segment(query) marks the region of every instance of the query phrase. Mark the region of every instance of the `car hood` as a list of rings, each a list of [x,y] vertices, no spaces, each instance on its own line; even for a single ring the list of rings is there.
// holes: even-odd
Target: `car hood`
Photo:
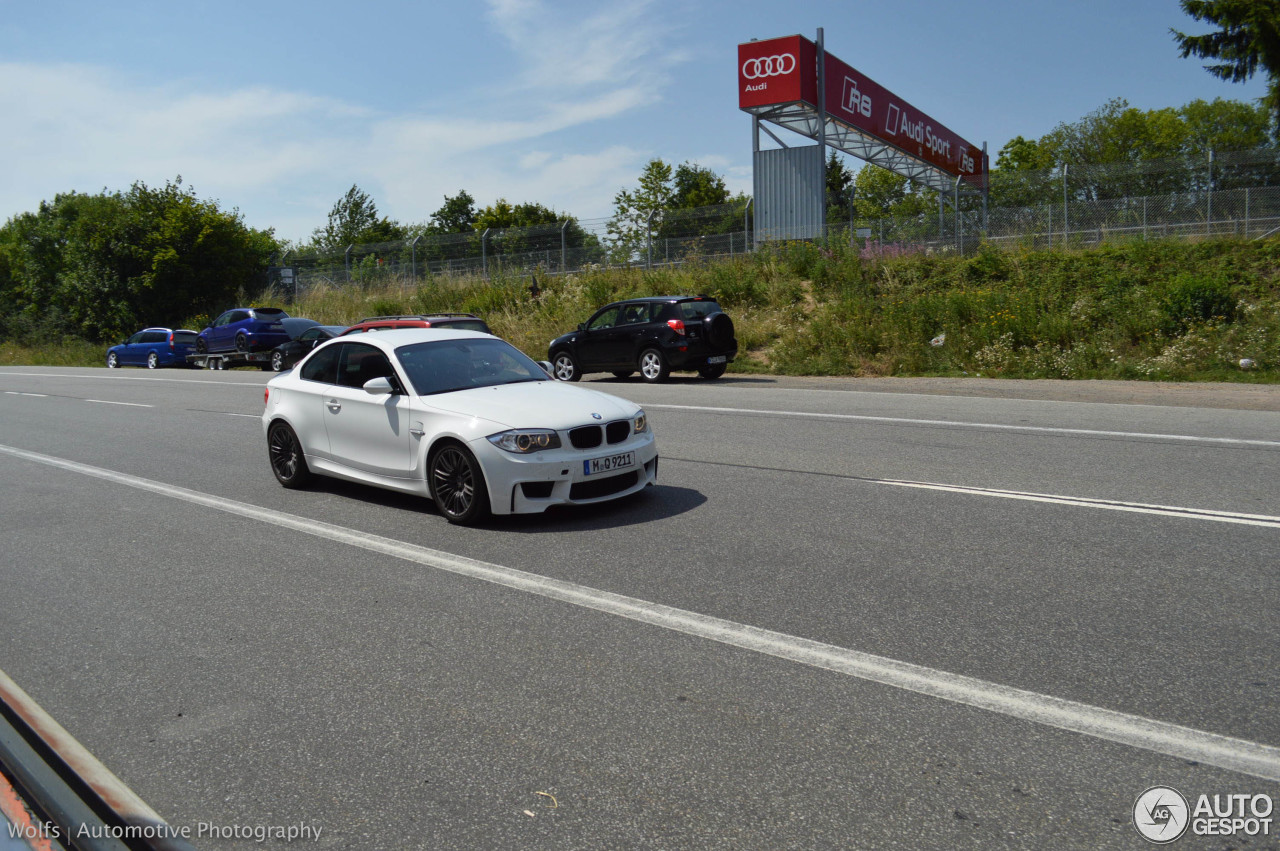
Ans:
[[[539,428],[566,429],[595,422],[605,422],[633,417],[639,410],[639,405],[609,394],[556,381],[533,382],[478,388],[420,397],[429,406],[454,413],[482,418],[510,428]]]

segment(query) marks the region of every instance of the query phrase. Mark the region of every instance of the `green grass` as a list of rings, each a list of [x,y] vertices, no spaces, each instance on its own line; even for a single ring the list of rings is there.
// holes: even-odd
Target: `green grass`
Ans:
[[[595,308],[611,300],[637,295],[702,293],[716,297],[735,320],[741,352],[730,371],[802,375],[974,375],[1025,378],[1089,378],[1275,382],[1280,380],[1280,242],[1205,241],[1200,243],[1141,242],[1075,251],[1000,250],[987,246],[966,257],[918,255],[866,260],[847,245],[798,242],[769,245],[750,255],[713,263],[691,262],[674,270],[604,269],[539,280],[543,292],[534,300],[525,278],[429,278],[414,288],[379,284],[314,289],[286,307],[292,314],[341,325],[375,314],[462,311],[479,313],[501,335],[535,358],[546,358],[548,341],[585,320]],[[0,363],[101,364],[105,346],[70,343],[27,350],[4,343]],[[1256,364],[1248,370],[1239,365],[1245,357]],[[203,327],[194,316],[186,327]]]

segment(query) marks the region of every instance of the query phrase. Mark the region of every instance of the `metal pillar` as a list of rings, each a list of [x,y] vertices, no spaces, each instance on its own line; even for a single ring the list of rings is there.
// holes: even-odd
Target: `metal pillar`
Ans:
[[[817,30],[816,50],[817,62],[817,104],[819,124],[818,131],[818,140],[822,165],[822,191],[821,196],[823,200],[819,220],[819,231],[823,238],[827,237],[827,214],[826,175],[827,153],[826,130],[827,116],[825,108],[825,63],[824,30],[820,26]]]
[[[416,250],[418,243],[422,238],[422,235],[418,235],[413,241],[411,245],[411,277],[416,281],[417,277],[416,268]]]
[[[567,272],[567,241],[566,230],[570,220],[566,220],[562,225],[560,229],[561,243],[561,273]]]

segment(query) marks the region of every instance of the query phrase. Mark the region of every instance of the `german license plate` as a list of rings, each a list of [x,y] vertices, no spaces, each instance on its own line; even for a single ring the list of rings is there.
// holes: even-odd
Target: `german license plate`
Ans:
[[[634,451],[619,454],[600,458],[584,460],[584,475],[591,475],[613,471],[636,465]]]
[[[708,358],[707,361],[708,364],[719,364],[727,362],[727,356],[714,356]]]

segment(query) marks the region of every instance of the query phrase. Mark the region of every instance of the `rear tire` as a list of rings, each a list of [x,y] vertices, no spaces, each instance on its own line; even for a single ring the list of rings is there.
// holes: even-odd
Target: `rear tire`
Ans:
[[[554,356],[552,362],[554,375],[559,381],[575,382],[579,380],[582,374],[576,359],[568,351],[561,351]]]
[[[284,355],[282,352],[276,351],[272,353],[271,362],[271,369],[277,372],[283,371],[286,368]]]
[[[310,480],[312,475],[306,462],[304,452],[293,430],[285,422],[276,422],[271,427],[268,434],[269,457],[273,473],[282,486],[289,489],[296,489],[305,486]]]
[[[726,371],[726,364],[715,364],[706,366],[699,368],[698,372],[701,377],[708,380],[712,380],[720,378]]]
[[[250,345],[247,337],[242,331],[235,336],[235,347],[237,352],[244,353],[248,353],[250,350]]]
[[[148,369],[157,369],[159,365],[158,360],[158,356],[155,352],[151,352],[148,356],[146,365]]]
[[[438,510],[451,524],[470,525],[480,521],[490,514],[490,506],[486,483],[478,462],[469,450],[459,444],[450,442],[433,451],[428,469],[430,492]]]
[[[664,356],[660,350],[655,348],[650,348],[641,353],[638,363],[639,371],[643,380],[649,383],[660,383],[666,381],[670,373],[670,368]]]

